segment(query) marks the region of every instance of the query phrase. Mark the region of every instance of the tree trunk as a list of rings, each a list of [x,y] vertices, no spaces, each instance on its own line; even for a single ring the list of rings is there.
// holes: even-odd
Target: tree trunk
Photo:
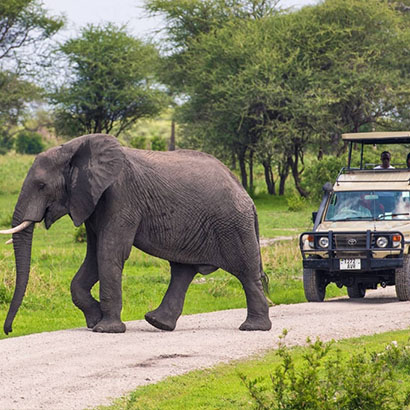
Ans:
[[[278,165],[278,171],[280,180],[279,183],[279,195],[282,196],[285,194],[285,186],[286,180],[288,176],[289,172],[289,165],[287,161],[286,161],[283,163]]]
[[[298,168],[298,158],[297,153],[295,156],[295,160],[293,160],[292,156],[289,156],[288,160],[290,168],[291,168],[292,175],[294,179],[295,187],[299,193],[302,197],[308,197],[308,192],[302,188],[300,176]]]
[[[249,190],[252,194],[254,192],[253,173],[253,160],[254,152],[251,148],[249,155]]]
[[[175,149],[175,122],[176,121],[172,120],[171,125],[171,132],[169,145],[168,150],[170,151],[174,151]]]
[[[238,155],[239,167],[240,165],[241,181],[243,186],[247,191],[248,187],[247,175],[246,166],[245,156],[246,152],[246,147],[240,149]]]
[[[276,195],[275,183],[273,175],[272,168],[270,160],[265,160],[261,162],[264,168],[265,181],[267,186],[268,193],[271,195]]]

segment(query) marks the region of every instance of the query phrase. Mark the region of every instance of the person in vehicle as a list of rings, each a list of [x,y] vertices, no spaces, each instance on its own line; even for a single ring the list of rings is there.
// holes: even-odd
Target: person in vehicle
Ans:
[[[390,152],[386,151],[383,151],[381,154],[381,160],[382,164],[375,167],[373,168],[376,169],[393,169],[395,168],[391,165],[390,164],[391,156]]]
[[[410,151],[407,155],[406,164],[408,169],[410,169]]]

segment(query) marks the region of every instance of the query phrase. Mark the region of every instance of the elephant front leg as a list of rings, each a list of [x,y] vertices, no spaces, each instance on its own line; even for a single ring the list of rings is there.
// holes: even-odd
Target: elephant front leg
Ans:
[[[102,318],[93,328],[93,332],[106,333],[121,333],[125,332],[126,328],[125,324],[121,321],[122,299],[122,272],[124,261],[116,256],[114,252],[105,251],[98,259],[100,287],[100,307],[102,314]]]
[[[133,233],[125,231],[119,232],[107,229],[105,232],[101,232],[98,238],[97,256],[100,287],[100,307],[102,314],[102,319],[94,326],[93,331],[103,333],[121,333],[125,332],[126,328],[125,324],[121,321],[122,301],[122,273],[125,261],[129,256],[132,245]]]
[[[170,331],[174,330],[178,319],[182,312],[186,293],[189,286],[197,272],[195,266],[175,263],[171,262],[171,280],[166,293],[159,307],[153,311],[149,312],[145,315],[145,319],[152,325],[160,329]]]
[[[71,288],[72,301],[84,314],[88,328],[92,328],[102,319],[102,314],[99,302],[93,298],[90,291],[98,280],[98,269],[96,255],[96,243],[95,236],[87,226],[87,255],[82,265],[72,281]]]
[[[92,262],[86,258],[82,266],[73,279],[71,285],[71,293],[73,302],[84,314],[88,328],[92,328],[102,319],[102,314],[99,302],[92,297],[90,291],[98,280],[98,275],[97,264]]]

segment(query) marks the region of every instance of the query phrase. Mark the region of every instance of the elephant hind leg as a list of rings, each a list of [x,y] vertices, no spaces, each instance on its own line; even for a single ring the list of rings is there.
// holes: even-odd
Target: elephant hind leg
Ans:
[[[186,293],[189,286],[197,272],[196,266],[171,262],[170,262],[171,268],[171,278],[169,286],[163,299],[159,307],[156,309],[147,313],[145,317],[148,323],[162,330],[171,331],[175,329],[177,321],[182,312]]]
[[[271,329],[272,324],[269,318],[269,307],[263,289],[261,278],[255,279],[257,278],[241,275],[237,275],[238,278],[242,284],[246,295],[247,305],[247,317],[240,327],[239,330],[251,331],[258,330],[267,331]]]

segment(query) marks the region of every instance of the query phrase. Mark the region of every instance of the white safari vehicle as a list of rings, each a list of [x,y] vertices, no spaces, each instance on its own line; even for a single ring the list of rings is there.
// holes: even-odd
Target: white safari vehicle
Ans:
[[[305,295],[308,301],[319,302],[324,300],[327,285],[332,282],[341,287],[346,286],[349,298],[364,298],[367,289],[376,289],[379,284],[383,287],[395,285],[396,293],[399,300],[410,300],[410,171],[405,163],[407,151],[403,151],[403,158],[394,158],[392,162],[393,169],[374,169],[376,164],[363,164],[363,148],[365,144],[401,144],[410,143],[410,131],[384,133],[378,132],[366,133],[344,134],[342,138],[349,143],[348,167],[341,169],[333,188],[329,182],[323,187],[324,195],[318,211],[313,213],[314,225],[312,232],[305,232],[300,235],[300,247],[303,258],[303,278]],[[360,167],[355,168],[351,166],[352,144],[361,145]]]

